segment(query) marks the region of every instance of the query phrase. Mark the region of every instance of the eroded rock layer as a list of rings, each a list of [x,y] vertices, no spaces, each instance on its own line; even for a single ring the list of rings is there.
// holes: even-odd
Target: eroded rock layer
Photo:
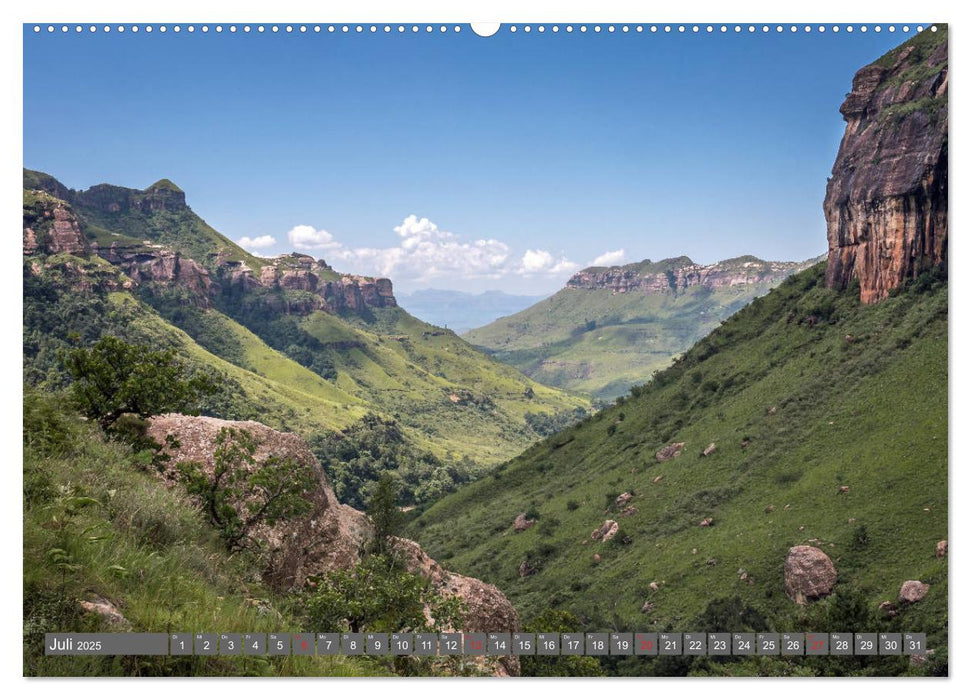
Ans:
[[[843,289],[859,279],[861,300],[868,304],[884,298],[895,288],[927,271],[947,272],[948,81],[948,46],[946,26],[935,32],[927,30],[855,74],[852,89],[840,109],[847,125],[827,188],[824,204],[829,247],[826,280],[830,288]]]

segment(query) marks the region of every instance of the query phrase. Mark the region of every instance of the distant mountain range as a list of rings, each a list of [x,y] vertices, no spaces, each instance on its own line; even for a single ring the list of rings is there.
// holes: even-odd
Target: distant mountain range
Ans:
[[[587,268],[575,274],[561,291],[522,311],[465,334],[465,339],[537,380],[562,388],[584,392],[606,401],[625,393],[632,385],[648,381],[653,372],[663,368],[726,318],[788,277],[821,259],[803,262],[767,262],[752,256],[744,256],[709,265],[698,265],[685,256],[655,262],[650,260],[620,266]]]
[[[497,290],[474,294],[453,290],[431,289],[422,289],[406,294],[398,294],[397,298],[400,305],[405,308],[413,315],[429,323],[450,329],[459,334],[488,324],[502,317],[522,311],[543,299],[547,295],[513,295]]]

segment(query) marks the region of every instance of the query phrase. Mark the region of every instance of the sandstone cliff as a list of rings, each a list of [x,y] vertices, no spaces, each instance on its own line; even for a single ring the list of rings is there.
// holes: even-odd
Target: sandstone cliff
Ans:
[[[178,287],[189,291],[194,303],[206,308],[218,294],[256,292],[255,301],[273,313],[308,313],[312,311],[365,313],[368,308],[396,307],[391,280],[337,273],[323,260],[296,253],[267,259],[250,255],[211,228],[187,206],[184,192],[169,180],[162,180],[143,190],[100,184],[81,191],[71,190],[49,175],[24,169],[24,206],[23,251],[26,256],[71,253],[85,258],[92,253],[101,257],[129,278],[131,287],[148,284]],[[276,294],[258,294],[262,291],[280,292]]]
[[[829,248],[826,281],[831,288],[845,289],[853,279],[859,280],[861,301],[868,304],[886,297],[892,289],[928,270],[947,271],[948,77],[948,43],[946,26],[933,33],[928,29],[855,74],[852,89],[840,109],[847,125],[827,188],[824,204]]]
[[[759,283],[776,283],[806,266],[799,263],[763,261],[753,256],[745,256],[708,265],[698,265],[685,256],[655,262],[646,260],[639,263],[605,268],[595,267],[584,269],[574,275],[567,283],[567,287],[577,289],[609,289],[616,293],[625,293],[634,291],[657,294],[678,294],[691,287],[699,286],[712,289]]]
[[[333,570],[350,568],[359,561],[361,547],[371,535],[372,529],[368,516],[353,508],[339,503],[319,463],[304,440],[295,434],[280,432],[254,421],[229,421],[213,418],[169,414],[150,418],[148,436],[164,446],[170,459],[159,476],[174,488],[177,483],[177,463],[195,460],[211,473],[217,434],[225,427],[248,431],[259,444],[255,457],[258,465],[271,456],[295,459],[302,463],[314,465],[319,476],[316,488],[304,496],[313,503],[313,510],[305,516],[279,522],[272,526],[261,525],[254,535],[267,552],[267,581],[279,589],[300,588],[310,576]],[[425,553],[416,542],[401,539],[397,549],[410,570],[427,578],[446,596],[459,596],[468,608],[463,632],[512,632],[521,630],[519,617],[514,607],[496,587],[476,579],[447,571]],[[492,665],[492,671],[501,675],[519,675],[518,661],[509,656]]]

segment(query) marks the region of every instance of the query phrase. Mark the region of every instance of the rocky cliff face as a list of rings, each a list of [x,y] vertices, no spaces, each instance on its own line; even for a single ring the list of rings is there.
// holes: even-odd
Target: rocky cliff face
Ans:
[[[80,206],[92,207],[107,212],[114,213],[134,209],[142,212],[179,211],[187,208],[184,192],[168,180],[161,180],[145,190],[139,190],[106,184],[100,184],[79,192],[71,192],[70,197]]]
[[[678,294],[691,287],[719,288],[760,283],[775,283],[803,268],[799,263],[781,262],[767,262],[751,256],[746,256],[709,265],[698,265],[686,257],[674,258],[654,263],[649,260],[634,264],[604,268],[587,268],[575,274],[567,283],[567,287],[578,289],[608,289],[616,293],[638,292],[654,294]]]
[[[826,191],[824,206],[829,246],[826,281],[831,288],[845,289],[853,279],[859,280],[861,301],[868,304],[886,297],[891,290],[925,271],[937,269],[947,273],[948,47],[946,26],[935,32],[925,31],[855,74],[852,89],[840,109],[847,125]]]
[[[240,292],[274,290],[284,293],[261,295],[257,301],[273,313],[308,313],[317,309],[333,313],[363,313],[368,309],[397,306],[390,279],[337,274],[324,260],[295,253],[271,259],[240,259],[242,251],[207,227],[186,205],[184,192],[168,180],[161,180],[144,191],[104,184],[81,191],[70,190],[48,174],[24,170],[24,210],[23,253],[27,256],[69,253],[84,257],[93,253],[115,266],[130,279],[129,289],[145,284],[180,287],[189,290],[196,304],[207,308],[214,297],[228,288]],[[205,228],[212,244],[217,247],[207,259],[194,259],[175,248],[120,230],[118,240],[90,240],[84,235],[86,219],[106,214],[134,216],[119,221],[152,221],[147,217],[160,212],[177,215],[175,221],[196,223]],[[179,227],[170,217],[164,219],[172,227]]]
[[[246,421],[229,421],[213,418],[169,414],[151,418],[147,435],[162,445],[170,458],[159,476],[174,488],[178,485],[177,466],[182,461],[196,461],[211,474],[217,435],[223,427],[248,431],[259,445],[255,457],[257,465],[271,457],[290,459],[315,466],[319,477],[315,490],[303,496],[313,503],[313,510],[305,516],[278,522],[272,526],[262,525],[254,534],[268,554],[267,581],[280,589],[301,588],[310,576],[338,569],[349,569],[359,561],[361,547],[371,535],[372,527],[367,516],[353,508],[339,503],[320,465],[304,440],[295,434],[276,431],[258,422]],[[401,539],[397,548],[409,570],[426,577],[446,596],[459,596],[468,608],[463,631],[488,632],[512,632],[521,630],[518,614],[506,597],[495,586],[445,570],[413,541]],[[513,657],[506,657],[495,664],[491,671],[501,675],[518,675],[519,665]]]
[[[33,255],[40,252],[48,254],[66,253],[85,256],[89,250],[87,241],[82,233],[76,215],[68,204],[52,197],[37,196],[31,198],[29,203],[25,197],[23,221],[23,255]]]

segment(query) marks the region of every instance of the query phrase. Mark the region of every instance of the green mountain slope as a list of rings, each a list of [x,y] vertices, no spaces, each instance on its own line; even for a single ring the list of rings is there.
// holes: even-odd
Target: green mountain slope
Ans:
[[[614,406],[534,446],[486,478],[440,500],[410,524],[411,533],[437,559],[501,587],[527,619],[552,605],[578,614],[587,629],[680,630],[703,625],[710,605],[736,597],[773,629],[803,629],[846,597],[861,596],[870,615],[866,623],[927,631],[929,646],[946,644],[947,566],[935,556],[935,543],[947,537],[947,286],[926,276],[881,304],[862,307],[856,287],[840,293],[823,287],[823,264],[794,276],[729,319],[666,370]],[[831,557],[839,573],[836,596],[803,610],[785,597],[782,568],[789,548],[798,544],[817,544]],[[927,598],[890,621],[875,614],[881,600],[895,600],[903,580],[918,579],[932,584]],[[609,518],[618,521],[621,530],[608,544],[593,540],[590,534]],[[682,455],[660,463],[654,453],[673,442],[684,442]],[[532,528],[515,534],[512,521],[523,511],[538,520]],[[635,513],[624,515],[613,503],[620,493],[630,492]],[[536,573],[521,577],[522,561]],[[714,518],[712,527],[698,527],[704,518]],[[713,442],[714,454],[700,455]]]
[[[681,287],[677,286],[678,271],[701,268],[685,257],[655,262],[648,261],[612,268],[589,268],[576,275],[565,288],[525,310],[464,334],[466,340],[542,383],[581,392],[600,399],[613,399],[646,380],[723,320],[800,268],[794,263],[772,264],[748,256],[702,268],[708,281],[716,284],[698,284],[696,279]],[[740,282],[728,284],[734,275]]]
[[[57,353],[71,345],[92,343],[105,333],[133,341],[177,348],[195,367],[221,375],[226,386],[206,412],[225,418],[257,418],[273,427],[300,432],[305,437],[346,428],[371,412],[399,423],[406,441],[435,460],[460,466],[465,479],[517,454],[541,435],[532,426],[586,412],[588,399],[543,385],[494,360],[450,332],[415,319],[395,304],[389,281],[338,274],[323,262],[299,254],[263,260],[250,255],[207,225],[185,204],[183,192],[166,180],[141,191],[102,184],[80,192],[69,190],[47,174],[24,170],[25,379],[54,389],[65,385]]]

